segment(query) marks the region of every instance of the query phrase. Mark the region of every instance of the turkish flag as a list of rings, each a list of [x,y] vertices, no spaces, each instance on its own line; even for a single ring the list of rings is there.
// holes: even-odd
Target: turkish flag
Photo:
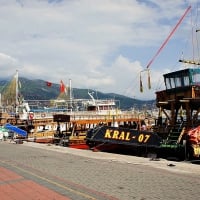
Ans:
[[[60,86],[60,93],[65,93],[66,91],[65,85],[64,84],[62,80],[61,79]]]
[[[52,83],[47,81],[46,84],[49,88],[50,87],[52,86]]]

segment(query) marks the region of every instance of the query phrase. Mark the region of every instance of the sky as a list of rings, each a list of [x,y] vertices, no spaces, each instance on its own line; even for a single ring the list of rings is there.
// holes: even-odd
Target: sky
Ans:
[[[59,84],[61,80],[68,86],[71,78],[72,88],[91,89],[106,93],[115,93],[138,99],[145,100],[155,99],[155,92],[164,88],[163,78],[162,74],[188,67],[184,64],[178,62],[179,58],[190,59],[194,59],[195,55],[194,46],[198,48],[198,35],[193,33],[196,28],[200,28],[200,5],[199,0],[97,0],[0,0],[0,77],[6,78],[14,75],[17,69],[19,73],[19,77],[24,77],[30,79],[40,79],[54,83]],[[147,66],[150,61],[164,42],[189,6],[193,6],[192,7],[164,47],[148,68],[150,73],[151,81],[151,89],[148,88],[147,81]],[[143,83],[143,93],[140,92],[140,73]]]

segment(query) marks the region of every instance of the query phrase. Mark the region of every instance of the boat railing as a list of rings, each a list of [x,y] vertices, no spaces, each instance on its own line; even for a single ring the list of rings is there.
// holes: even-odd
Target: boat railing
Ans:
[[[199,85],[194,85],[182,87],[178,87],[166,90],[156,92],[156,98],[157,102],[166,102],[170,99],[176,99],[176,94],[178,93],[182,94],[184,91],[184,98],[189,98],[193,99],[200,98],[200,85],[198,84]],[[176,93],[175,91],[176,89]]]
[[[130,111],[124,111],[119,114],[108,114],[100,115],[96,114],[93,112],[76,113],[70,115],[70,118],[73,120],[79,120],[94,119],[92,120],[97,119],[107,120],[110,119],[117,120],[124,119],[129,120],[127,119],[134,120],[132,119],[141,120],[146,118],[146,117],[144,113],[138,113]]]
[[[156,96],[157,102],[159,102],[166,101],[167,97],[166,91],[158,91],[157,93],[156,91]]]
[[[145,117],[145,113],[141,113],[133,111],[126,111],[114,112],[100,113],[100,115],[98,111],[74,111],[70,112],[59,112],[60,115],[61,114],[66,115],[70,115],[70,119],[77,120],[95,119],[103,119],[101,120],[110,119],[144,119]],[[42,112],[41,113],[37,112],[38,113],[33,113],[33,119],[53,119],[53,116],[58,113]]]
[[[130,121],[137,120],[142,120],[146,118],[145,114],[144,112],[130,111],[126,111],[116,110],[116,112],[110,112],[100,113],[97,111],[75,111],[59,112],[59,114],[70,115],[70,120],[89,120],[108,121],[106,120],[121,121],[126,120],[127,122],[130,118]],[[44,122],[47,120],[52,120],[53,122],[53,116],[56,114],[58,114],[57,112],[37,112],[35,113],[32,112],[28,113],[19,115],[19,119],[24,120],[39,120],[43,122]],[[9,117],[14,119],[16,117],[13,115],[9,115]],[[8,118],[8,112],[7,114],[6,112],[7,116],[6,118]]]

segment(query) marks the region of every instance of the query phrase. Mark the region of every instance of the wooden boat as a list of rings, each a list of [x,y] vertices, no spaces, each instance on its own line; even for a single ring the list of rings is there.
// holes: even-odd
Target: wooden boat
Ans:
[[[81,138],[85,137],[86,130],[92,127],[101,122],[106,123],[113,121],[114,118],[120,114],[121,112],[117,106],[116,101],[112,99],[108,99],[98,100],[93,97],[92,93],[88,93],[91,98],[89,99],[72,99],[71,95],[67,98],[65,99],[66,96],[64,88],[64,83],[61,84],[62,89],[58,99],[49,101],[49,105],[47,102],[44,103],[50,106],[46,107],[37,107],[34,105],[43,105],[37,101],[25,101],[20,93],[19,86],[18,71],[17,71],[10,83],[2,94],[1,104],[2,106],[0,114],[0,123],[2,126],[8,123],[26,131],[28,134],[27,141],[33,141],[43,143],[55,143],[55,134],[58,129],[60,129],[61,133],[68,132],[68,140],[70,135],[70,145],[77,144],[81,145],[86,142]],[[55,117],[56,115],[70,116],[70,121],[63,121],[58,123]],[[68,90],[70,95],[71,93],[71,86]]]
[[[87,131],[95,127],[100,124],[104,124],[112,126],[124,126],[129,127],[137,125],[141,123],[141,121],[145,119],[145,113],[138,113],[134,111],[121,111],[116,101],[112,99],[95,99],[92,93],[88,92],[90,99],[72,99],[70,96],[65,99],[66,96],[63,81],[61,87],[62,89],[58,99],[52,100],[49,104],[45,103],[49,107],[38,107],[35,105],[43,105],[37,101],[25,101],[20,93],[19,89],[18,70],[8,88],[9,92],[4,92],[2,96],[3,104],[8,103],[8,105],[3,107],[0,113],[0,121],[1,125],[10,124],[27,132],[26,140],[39,143],[53,143],[58,145],[67,146],[75,148],[79,148],[88,149],[89,147],[86,143],[85,139]],[[71,80],[70,82],[69,93],[71,94]],[[6,100],[9,99],[9,102]]]
[[[145,130],[140,126],[133,128],[128,128],[108,126],[98,126],[87,132],[86,140],[90,148],[94,148],[97,150],[105,151],[109,150],[122,151],[126,150],[130,153],[135,153],[139,155],[146,155],[153,152],[155,154],[159,157],[175,157],[178,159],[200,159],[200,80],[200,67],[194,67],[192,68],[188,68],[171,72],[163,75],[166,89],[156,92],[156,103],[157,107],[160,111],[151,130]],[[199,66],[200,64],[198,61],[190,61],[181,59],[180,62]],[[190,7],[187,10],[188,13]],[[185,14],[181,19],[186,15]]]
[[[94,112],[87,112],[70,114],[66,115],[62,114],[58,114],[54,115],[54,120],[57,124],[57,128],[56,133],[54,139],[54,143],[59,144],[70,147],[77,148],[84,148],[88,149],[89,147],[87,143],[86,142],[86,133],[90,130],[94,128],[99,125],[104,125],[127,127],[137,126],[141,126],[142,120],[143,122],[145,118],[145,114],[139,114],[135,112],[127,111],[125,112],[121,112],[120,114],[116,115],[101,115],[103,114],[98,115]],[[150,129],[151,125],[150,119],[148,128]],[[65,124],[63,130],[63,124]]]
[[[166,85],[166,89],[161,91],[156,92],[156,98],[157,106],[160,110],[160,112],[151,131],[147,130],[142,130],[142,127],[133,129],[127,128],[108,126],[98,126],[92,130],[88,131],[86,139],[88,144],[91,147],[99,148],[99,150],[104,150],[104,145],[107,150],[109,145],[124,149],[127,148],[132,150],[136,148],[153,150],[163,157],[166,156],[176,156],[182,158],[189,158],[200,157],[200,111],[199,107],[200,103],[200,92],[199,80],[195,77],[200,77],[200,68],[189,68],[187,69],[181,70],[169,73],[164,75],[164,80]]]

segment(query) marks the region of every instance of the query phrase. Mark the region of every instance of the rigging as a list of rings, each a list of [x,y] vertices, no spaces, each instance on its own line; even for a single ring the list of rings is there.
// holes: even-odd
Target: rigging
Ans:
[[[151,89],[150,76],[150,72],[149,68],[151,64],[152,64],[155,59],[159,54],[165,46],[176,30],[183,20],[184,18],[190,10],[191,8],[191,6],[189,6],[184,13],[170,33],[161,46],[153,57],[149,62],[147,65],[146,69],[142,70],[140,73],[140,92],[144,92],[143,91],[142,76],[141,75],[142,73],[147,71],[148,73],[148,88]]]

